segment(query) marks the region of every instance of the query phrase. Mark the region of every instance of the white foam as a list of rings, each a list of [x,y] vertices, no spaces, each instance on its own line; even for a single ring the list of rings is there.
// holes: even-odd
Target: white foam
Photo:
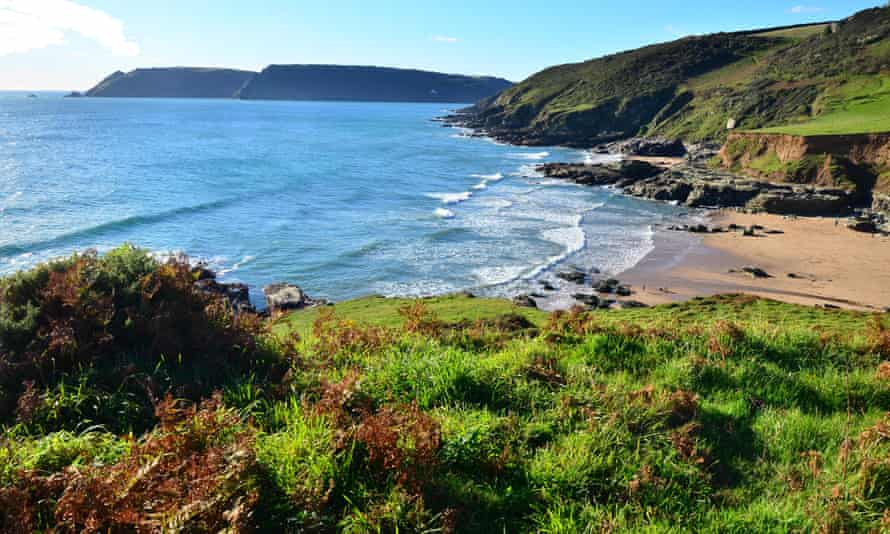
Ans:
[[[245,265],[250,262],[257,258],[251,255],[246,255],[239,261],[234,263],[230,268],[226,268],[218,269],[218,275],[223,276],[238,270]],[[219,258],[212,258],[209,262],[210,265],[217,265],[221,263]]]
[[[549,268],[563,261],[573,254],[583,249],[586,241],[586,236],[581,225],[584,216],[580,214],[573,216],[573,226],[545,230],[540,234],[544,239],[558,244],[563,247],[563,251],[559,254],[548,258],[545,263],[534,269],[527,277],[537,276]]]
[[[471,177],[480,179],[488,181],[498,181],[504,178],[503,174],[499,173],[495,173],[493,174],[472,174]]]
[[[450,219],[455,217],[455,213],[453,211],[443,208],[437,208],[434,212],[435,216],[444,219]]]
[[[472,196],[472,192],[468,191],[458,193],[429,193],[424,196],[431,198],[437,199],[446,204],[455,204],[469,200]]]
[[[513,153],[509,154],[509,156],[516,159],[531,160],[541,160],[549,156],[551,153],[544,151],[540,152],[533,152]]]
[[[583,162],[586,164],[600,164],[613,163],[621,161],[623,157],[618,154],[602,154],[591,152],[585,152]]]
[[[484,180],[479,183],[473,186],[472,189],[477,190],[483,190],[487,188],[488,187],[487,183],[489,183],[485,180]]]
[[[527,269],[527,266],[517,265],[506,265],[502,266],[484,267],[473,270],[472,274],[479,282],[480,286],[488,286],[504,284],[521,278]]]

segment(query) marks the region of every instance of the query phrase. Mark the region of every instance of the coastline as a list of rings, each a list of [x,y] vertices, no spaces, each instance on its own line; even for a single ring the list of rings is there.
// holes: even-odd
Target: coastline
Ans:
[[[890,237],[853,232],[842,220],[837,224],[834,218],[794,218],[764,214],[749,214],[723,209],[707,214],[709,225],[726,227],[731,224],[747,227],[755,224],[765,228],[753,237],[744,237],[741,232],[725,232],[700,235],[661,229],[656,232],[655,249],[634,267],[620,275],[622,281],[632,285],[635,291],[634,299],[649,305],[663,304],[724,293],[744,293],[795,304],[836,307],[865,311],[882,311],[890,305],[890,243]],[[740,270],[747,266],[757,266],[769,274],[770,278],[756,278]]]

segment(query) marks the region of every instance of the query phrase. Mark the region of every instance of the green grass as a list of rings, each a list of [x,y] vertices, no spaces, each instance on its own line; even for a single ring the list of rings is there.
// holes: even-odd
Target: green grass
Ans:
[[[860,77],[854,78],[835,88],[828,90],[816,104],[814,111],[816,115],[812,118],[801,123],[754,130],[759,133],[773,133],[808,136],[877,133],[890,132],[890,78],[881,77]]]
[[[780,38],[796,40],[801,40],[818,35],[823,34],[826,30],[829,24],[815,24],[815,25],[779,30],[769,31],[757,34],[758,36],[765,37]]]
[[[458,295],[424,298],[423,303],[442,320],[452,322],[463,320],[489,319],[512,313],[519,313],[535,323],[542,323],[547,317],[547,313],[527,308],[520,308],[503,299],[469,298]],[[401,326],[404,321],[398,310],[414,301],[410,299],[373,296],[336,304],[334,310],[339,318],[356,321],[375,326],[396,327]],[[301,335],[308,335],[321,309],[315,308],[302,313],[289,315],[274,326],[274,331],[279,333],[294,331]]]
[[[741,295],[728,295],[642,309],[548,314],[499,300],[452,296],[418,300],[369,298],[283,315],[255,332],[258,351],[240,353],[247,361],[239,374],[219,375],[213,368],[197,369],[194,381],[220,391],[195,410],[187,402],[152,398],[155,419],[128,409],[119,389],[101,394],[96,385],[112,383],[104,372],[152,392],[166,376],[132,367],[70,368],[63,380],[25,388],[0,431],[0,531],[131,531],[134,519],[153,526],[157,503],[167,503],[165,523],[189,532],[218,531],[236,524],[266,532],[878,532],[890,522],[890,315],[797,306]],[[121,437],[110,427],[87,425],[105,413],[117,415],[112,428],[149,429]],[[22,296],[35,277],[22,274],[9,284]],[[118,266],[139,265],[144,256],[130,250]],[[137,270],[119,268],[122,284],[142,277]],[[12,339],[19,328],[13,319],[2,326]],[[189,382],[176,381],[175,395],[188,394]]]

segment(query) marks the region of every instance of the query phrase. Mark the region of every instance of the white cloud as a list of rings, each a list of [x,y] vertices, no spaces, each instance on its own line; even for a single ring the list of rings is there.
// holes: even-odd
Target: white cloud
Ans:
[[[66,43],[66,34],[72,32],[97,42],[116,56],[137,56],[140,51],[139,45],[125,36],[123,23],[102,11],[78,4],[69,0],[0,0],[0,56],[9,55]]]
[[[432,39],[438,42],[453,43],[455,43],[459,41],[459,39],[455,37],[446,36],[442,36],[440,35],[435,37]]]
[[[804,5],[797,5],[787,10],[788,13],[797,14],[816,13],[825,11],[825,9],[821,7],[812,6]]]

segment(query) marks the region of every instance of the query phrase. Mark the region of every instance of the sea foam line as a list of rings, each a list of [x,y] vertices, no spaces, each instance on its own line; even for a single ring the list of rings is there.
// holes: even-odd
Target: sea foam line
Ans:
[[[472,192],[468,191],[457,193],[429,193],[425,195],[429,198],[433,198],[439,200],[445,204],[455,204],[463,202],[470,199],[472,196]]]
[[[544,151],[540,152],[528,153],[513,153],[509,154],[509,156],[516,159],[531,160],[541,160],[549,156],[551,153]]]

